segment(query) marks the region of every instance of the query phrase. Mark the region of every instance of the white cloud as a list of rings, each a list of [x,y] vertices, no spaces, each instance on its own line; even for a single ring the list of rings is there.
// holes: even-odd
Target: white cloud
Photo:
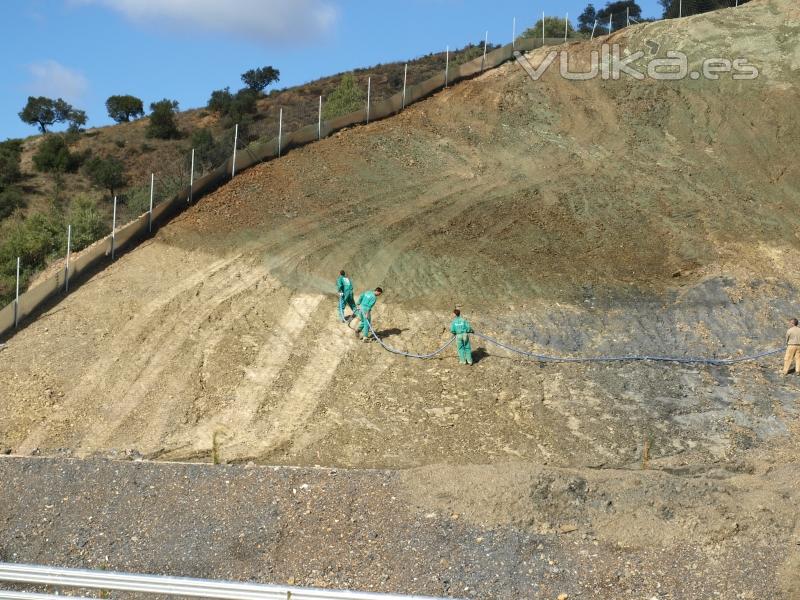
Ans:
[[[338,11],[329,0],[106,0],[71,0],[78,4],[100,4],[122,13],[125,17],[142,25],[153,26],[165,25],[172,29],[185,33],[198,31],[223,33],[235,38],[245,38],[264,43],[280,42],[285,43],[306,41],[324,34],[331,30],[337,19]]]
[[[84,75],[61,64],[54,60],[46,60],[28,65],[28,70],[31,78],[25,87],[30,95],[43,96],[55,98],[59,97],[71,102],[77,102],[83,99],[89,87],[88,81]]]

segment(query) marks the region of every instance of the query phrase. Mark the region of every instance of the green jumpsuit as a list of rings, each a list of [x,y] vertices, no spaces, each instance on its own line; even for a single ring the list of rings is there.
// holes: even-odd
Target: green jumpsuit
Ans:
[[[371,310],[377,302],[377,297],[373,291],[366,291],[360,295],[357,304],[359,308],[358,313],[362,331],[362,335],[366,338],[370,338],[370,324]]]
[[[340,275],[337,280],[336,285],[339,296],[339,311],[340,317],[343,322],[345,321],[344,314],[344,310],[345,306],[349,306],[355,315],[356,311],[356,307],[354,299],[354,295],[352,282],[348,277]]]
[[[455,335],[459,360],[460,364],[473,364],[471,345],[469,335],[473,330],[467,320],[461,316],[453,318],[450,328],[451,333]]]

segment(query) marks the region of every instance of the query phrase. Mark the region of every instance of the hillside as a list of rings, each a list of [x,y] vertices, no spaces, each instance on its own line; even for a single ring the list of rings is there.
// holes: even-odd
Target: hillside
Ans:
[[[234,124],[231,118],[206,109],[189,109],[177,113],[176,123],[182,135],[177,139],[163,140],[146,136],[149,117],[112,126],[88,129],[70,145],[70,151],[75,155],[118,159],[124,166],[128,184],[120,190],[119,223],[125,223],[145,211],[149,198],[150,174],[155,173],[155,201],[166,199],[188,184],[193,133],[204,130],[211,134],[212,144],[198,150],[195,167],[197,177],[217,166],[233,152]],[[0,240],[6,239],[30,216],[39,213],[54,215],[66,226],[71,210],[83,199],[97,206],[106,233],[111,229],[112,207],[107,191],[94,187],[82,167],[73,173],[65,173],[56,178],[53,174],[38,172],[32,160],[45,137],[37,135],[23,140],[21,163],[22,179],[18,186],[26,204],[6,219],[0,218]],[[279,112],[282,107],[284,132],[293,131],[318,120],[319,96],[327,99],[340,83],[345,73],[340,73],[298,86],[273,90],[259,99],[253,114],[245,114],[239,123],[239,149],[253,141],[274,139],[278,130]],[[366,91],[367,79],[371,78],[371,99],[378,102],[403,89],[404,62],[395,62],[358,69],[352,72],[359,87]],[[408,85],[413,85],[445,70],[445,52],[428,54],[408,61]],[[481,54],[484,47],[470,44],[450,54],[450,65],[460,64]],[[0,304],[10,301],[13,290],[13,279],[5,276],[6,264],[0,264]],[[30,264],[34,257],[24,257],[23,289],[44,264]],[[55,240],[49,259],[61,259],[66,238]]]
[[[508,528],[520,536],[580,533],[586,562],[574,568],[616,574],[600,598],[794,597],[798,586],[798,379],[780,377],[780,356],[729,367],[646,363],[557,364],[532,362],[475,339],[476,366],[459,367],[453,349],[428,362],[408,360],[360,342],[337,319],[333,282],[339,269],[348,269],[359,292],[380,284],[386,291],[376,308],[376,331],[393,347],[420,352],[442,345],[453,305],[461,305],[475,329],[532,351],[571,356],[609,355],[738,356],[782,346],[787,319],[796,314],[800,278],[792,266],[800,241],[800,166],[794,150],[800,140],[800,8],[794,0],[754,0],[740,9],[636,26],[611,36],[624,53],[681,50],[694,70],[703,59],[744,57],[761,72],[757,80],[564,80],[554,68],[536,82],[515,62],[449,88],[385,121],[350,129],[247,171],[181,215],[153,238],[95,276],[11,339],[0,360],[0,444],[19,454],[117,457],[131,455],[162,461],[194,461],[398,470],[418,514],[460,515],[466,526]],[[634,553],[638,562],[658,561],[669,587],[658,592],[625,564]],[[569,46],[571,63],[586,65],[595,45],[582,41]],[[535,66],[549,48],[528,56]]]
[[[185,163],[191,147],[190,138],[192,132],[201,128],[209,129],[215,139],[223,139],[233,148],[233,123],[208,109],[200,108],[180,111],[177,117],[177,124],[184,137],[177,140],[162,140],[146,137],[145,132],[149,119],[145,118],[132,122],[97,128],[89,128],[74,146],[76,152],[90,151],[94,155],[115,157],[124,162],[132,187],[148,184],[150,173],[155,172],[189,170]],[[339,73],[300,85],[288,88],[277,88],[269,92],[258,101],[256,113],[246,115],[240,129],[242,148],[248,143],[263,138],[270,139],[277,134],[279,109],[284,108],[284,131],[292,131],[317,121],[318,102],[319,96],[327,97],[335,90],[345,73]],[[372,98],[376,103],[402,89],[404,62],[395,62],[357,69],[352,72],[359,86],[366,91],[368,77],[372,78]],[[25,140],[25,149],[22,162],[24,171],[28,177],[27,186],[33,197],[32,207],[46,208],[47,204],[34,201],[38,195],[43,201],[52,197],[52,177],[36,173],[31,158],[43,137],[33,136]],[[409,60],[408,84],[412,85],[445,70],[445,53],[440,52]],[[67,176],[63,195],[90,191],[91,187],[82,173]],[[472,58],[479,49],[470,45],[450,55],[454,64]],[[200,162],[197,166],[199,171],[215,165]]]

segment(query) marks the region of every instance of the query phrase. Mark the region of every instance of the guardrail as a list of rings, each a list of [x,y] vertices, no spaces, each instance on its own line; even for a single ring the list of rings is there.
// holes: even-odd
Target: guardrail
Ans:
[[[166,576],[147,575],[50,567],[35,565],[0,563],[0,580],[9,583],[147,593],[175,596],[235,600],[438,600],[432,597],[307,588]],[[63,600],[64,596],[18,591],[0,590],[0,600]]]

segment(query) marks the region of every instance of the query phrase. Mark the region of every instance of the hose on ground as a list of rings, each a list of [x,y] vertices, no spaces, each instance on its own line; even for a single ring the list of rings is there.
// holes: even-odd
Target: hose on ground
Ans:
[[[559,363],[598,363],[621,362],[659,362],[685,364],[694,364],[716,366],[723,366],[755,361],[759,359],[777,354],[783,351],[783,348],[779,348],[741,357],[733,358],[672,357],[668,356],[640,355],[601,356],[591,357],[568,357],[540,354],[517,348],[486,335],[475,332],[475,336],[508,351],[540,362]],[[373,337],[386,351],[398,355],[416,359],[430,359],[441,353],[453,343],[456,337],[452,337],[440,348],[430,353],[424,354],[418,354],[402,351],[388,345],[380,338],[372,327],[372,323],[368,322],[369,329]]]
[[[385,343],[377,334],[373,328],[371,321],[368,321],[369,328],[372,335],[387,352],[411,358],[420,359],[430,359],[441,353],[451,345],[455,339],[455,336],[451,337],[443,346],[433,352],[426,354],[418,354],[410,353],[393,348]]]
[[[628,362],[668,362],[684,364],[703,364],[717,366],[729,365],[756,360],[782,352],[782,348],[762,352],[742,357],[724,359],[689,357],[677,357],[642,355],[603,356],[591,357],[562,357],[535,353],[513,347],[491,337],[478,333],[474,333],[475,336],[504,349],[541,362],[564,363]]]

